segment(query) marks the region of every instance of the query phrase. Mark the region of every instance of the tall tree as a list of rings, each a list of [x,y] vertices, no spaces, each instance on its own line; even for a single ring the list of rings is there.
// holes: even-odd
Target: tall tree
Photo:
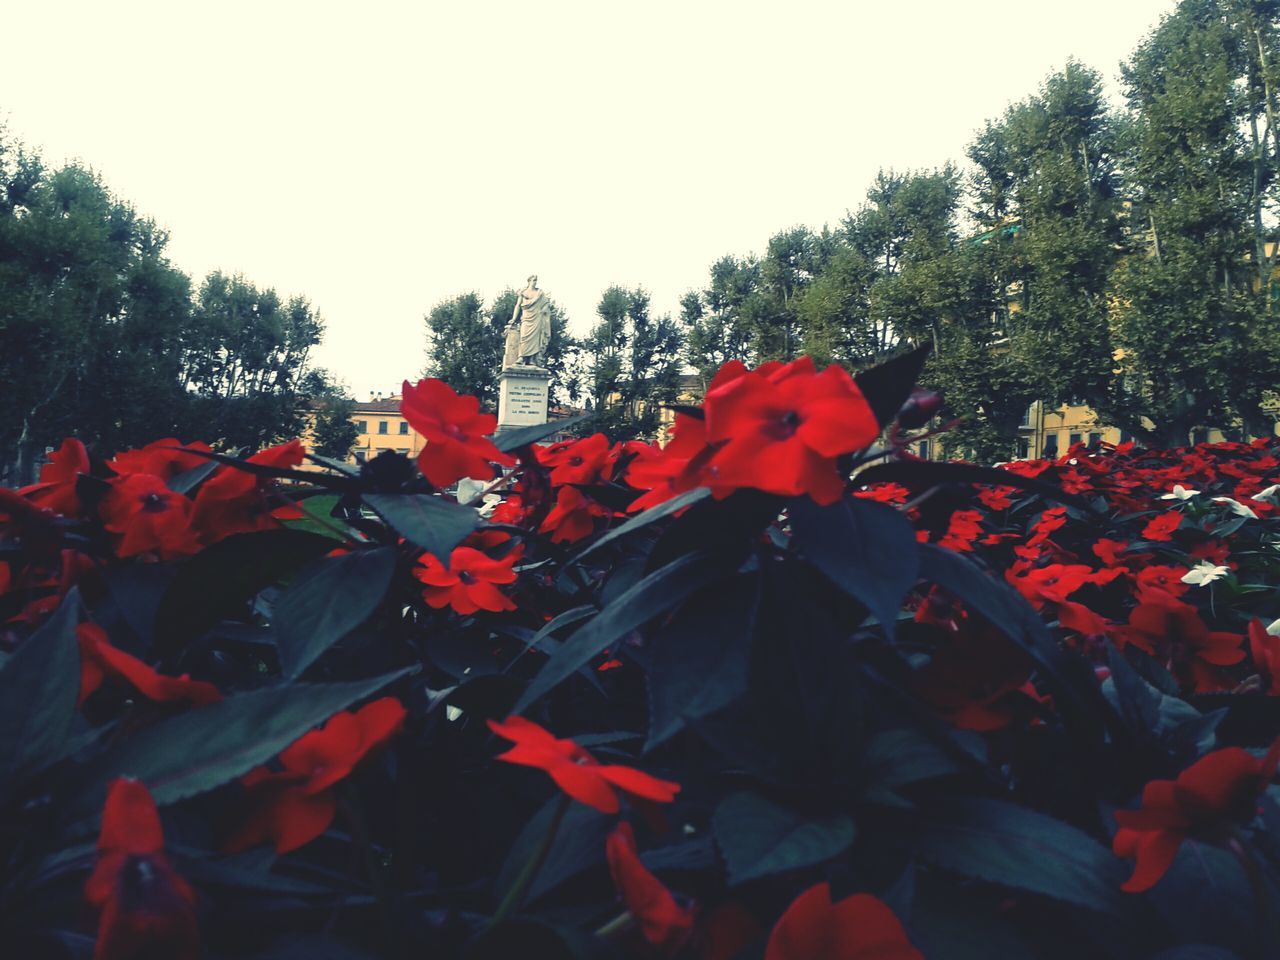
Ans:
[[[653,318],[650,313],[650,295],[641,288],[629,289],[613,286],[605,291],[597,308],[598,321],[582,344],[592,403],[596,415],[589,427],[605,433],[615,440],[656,436],[661,419],[661,405],[675,401],[679,391],[682,339],[679,325],[669,317]]]
[[[428,359],[424,375],[445,380],[456,392],[477,396],[486,409],[495,410],[498,398],[498,375],[501,364],[506,323],[510,315],[509,308],[505,317],[496,310],[487,311],[478,293],[468,292],[437,303],[425,317],[428,340]]]
[[[299,389],[312,418],[311,432],[314,444],[314,452],[321,456],[341,461],[347,460],[359,438],[359,431],[353,419],[355,404],[345,386],[324,369],[312,369],[303,377]]]

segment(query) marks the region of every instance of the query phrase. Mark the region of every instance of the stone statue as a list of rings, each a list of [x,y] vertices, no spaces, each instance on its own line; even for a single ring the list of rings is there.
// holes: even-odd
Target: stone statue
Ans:
[[[537,275],[530,275],[526,288],[519,293],[506,334],[503,367],[518,365],[541,366],[552,335],[551,309],[550,303],[544,291],[537,288]]]

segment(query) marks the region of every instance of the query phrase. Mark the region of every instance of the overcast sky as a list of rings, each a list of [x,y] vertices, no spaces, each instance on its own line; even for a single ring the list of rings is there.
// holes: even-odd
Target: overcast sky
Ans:
[[[658,312],[675,312],[682,292],[702,285],[714,259],[762,250],[771,234],[788,226],[834,224],[859,203],[878,168],[929,168],[959,160],[974,131],[1073,56],[1116,79],[1119,64],[1175,0],[970,0],[966,2],[664,2],[321,2],[107,3],[99,1],[8,4],[0,22],[0,114],[12,133],[56,163],[77,157],[100,172],[113,190],[171,230],[171,259],[196,279],[217,268],[313,301],[328,324],[317,361],[342,377],[358,397],[420,374],[425,358],[422,316],[435,302],[472,289],[488,299],[534,272],[580,333],[590,327],[601,290],[614,283],[647,287]]]

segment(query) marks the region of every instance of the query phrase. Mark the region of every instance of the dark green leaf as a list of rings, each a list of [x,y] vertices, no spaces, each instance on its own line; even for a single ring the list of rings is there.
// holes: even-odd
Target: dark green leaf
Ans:
[[[543,667],[513,709],[513,713],[520,713],[607,648],[611,644],[655,617],[669,610],[702,587],[723,578],[732,572],[714,558],[700,552],[684,556],[644,577],[571,635]]]
[[[930,351],[929,346],[921,346],[859,373],[854,379],[870,405],[878,423],[883,427],[891,423],[910,395],[919,378]]]
[[[49,620],[35,633],[26,639],[0,670],[0,794],[16,789],[20,774],[61,754],[75,714],[80,682],[79,652],[76,634],[80,606],[78,590],[72,589]]]
[[[918,546],[914,529],[902,513],[885,505],[857,498],[849,498],[827,507],[820,507],[807,498],[797,498],[788,505],[798,552],[836,584],[865,606],[879,621],[890,640],[903,599],[916,582],[920,564]]]
[[[454,548],[476,529],[480,522],[479,514],[474,509],[440,497],[424,495],[384,494],[365,494],[362,499],[393,528],[412,543],[447,563]]]
[[[586,413],[572,417],[560,419],[543,424],[536,424],[500,432],[494,436],[494,444],[501,452],[509,452],[547,438],[573,425],[588,419],[595,414]]]
[[[169,489],[180,494],[187,494],[218,469],[220,463],[210,460],[173,477],[168,482]]]
[[[613,529],[575,556],[569,563],[576,563],[603,546],[650,524],[678,512],[710,495],[710,489],[699,487],[684,493],[646,510]]]
[[[261,590],[292,575],[307,562],[333,549],[333,539],[302,531],[283,529],[233,535],[206,548],[181,566],[161,601],[155,624],[155,653],[164,658],[179,651],[185,643],[197,638],[224,617],[233,613]]]
[[[316,454],[309,452],[306,456],[308,460],[334,471],[352,477],[359,477],[359,470],[349,464]]]
[[[726,861],[730,884],[735,885],[760,877],[824,862],[840,854],[852,844],[855,834],[853,820],[843,815],[817,819],[806,817],[751,792],[738,792],[727,797],[717,808],[712,823],[716,841]]]
[[[71,797],[65,818],[71,823],[99,813],[108,783],[124,775],[144,781],[159,805],[168,804],[220,786],[270,759],[300,736],[354,702],[366,697],[412,671],[403,670],[373,678],[338,684],[292,684],[235,695],[217,703],[188,711],[138,731],[93,763],[81,787]]]
[[[615,823],[614,819],[582,804],[573,803],[566,810],[552,846],[525,896],[526,903],[530,903],[587,870],[605,863],[605,839]],[[565,798],[557,790],[557,795],[547,802],[529,821],[516,838],[495,881],[495,898],[500,902],[541,844]]]
[[[884,803],[895,806],[911,806],[894,792],[899,787],[955,773],[958,769],[954,760],[938,745],[914,730],[901,728],[878,732],[868,742],[862,756],[863,768],[862,776],[865,784],[864,798],[870,801]]]
[[[648,674],[650,722],[646,751],[667,740],[690,721],[700,719],[732,703],[746,692],[751,646],[760,596],[759,574],[741,574],[725,584],[716,585],[692,598],[670,621],[654,631],[650,641],[651,659]]]
[[[391,546],[372,550],[360,550],[318,560],[299,574],[298,578],[286,589],[275,606],[273,619],[282,669],[288,678],[297,678],[330,647],[366,620],[380,604],[395,572],[396,552]]]
[[[959,798],[950,800],[931,816],[925,817],[913,835],[917,855],[957,874],[1030,891],[1105,913],[1120,913],[1122,906],[1121,884],[1125,878],[1124,867],[1107,848],[1079,829],[1035,811],[1011,803],[983,798]]]

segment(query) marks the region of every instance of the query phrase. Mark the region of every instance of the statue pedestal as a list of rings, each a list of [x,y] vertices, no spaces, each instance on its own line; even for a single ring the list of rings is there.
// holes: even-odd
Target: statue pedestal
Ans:
[[[517,365],[504,368],[499,375],[500,391],[498,414],[498,431],[508,428],[548,423],[549,406],[548,401],[551,373],[542,367]]]

